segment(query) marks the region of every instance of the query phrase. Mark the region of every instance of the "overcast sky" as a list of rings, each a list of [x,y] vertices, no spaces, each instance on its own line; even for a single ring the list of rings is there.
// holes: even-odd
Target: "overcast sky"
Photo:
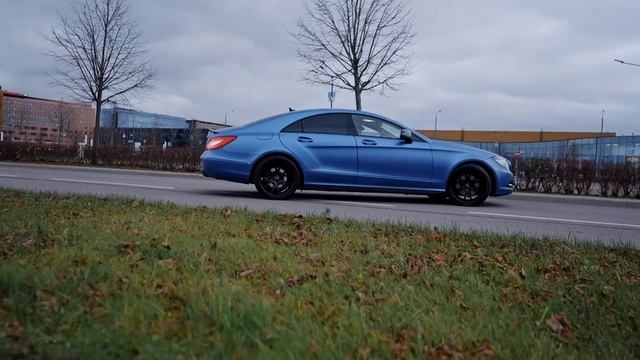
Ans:
[[[640,1],[632,0],[442,1],[412,0],[418,35],[412,47],[416,55],[412,74],[404,79],[400,92],[370,93],[363,96],[363,109],[386,115],[420,130],[433,128],[434,113],[441,108],[438,129],[599,131],[601,110],[605,108],[605,129],[624,134],[640,134],[640,68],[612,62],[615,57],[640,64]],[[298,109],[328,107],[327,87],[310,85],[301,81],[304,68],[296,56],[296,46],[289,34],[304,9],[303,0],[131,0],[131,14],[140,24],[150,57],[158,75],[154,90],[132,103],[137,109],[220,122],[226,111],[236,110],[228,116],[231,123],[240,124],[287,110],[289,106]],[[0,86],[39,97],[70,98],[63,89],[51,87],[44,73],[53,66],[52,60],[44,55],[48,47],[44,37],[56,21],[56,12],[66,12],[67,2],[59,0],[0,0]],[[343,90],[337,93],[336,107],[354,108],[353,94]]]

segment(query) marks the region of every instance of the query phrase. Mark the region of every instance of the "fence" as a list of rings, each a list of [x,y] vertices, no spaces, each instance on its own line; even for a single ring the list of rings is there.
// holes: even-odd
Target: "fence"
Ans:
[[[465,144],[481,148],[501,155],[510,159],[518,158],[523,159],[548,159],[552,160],[573,159],[581,161],[592,161],[598,166],[609,164],[623,164],[629,162],[636,164],[640,163],[640,136],[619,136],[617,137],[591,138],[571,140],[554,141],[527,143],[497,143],[465,142]]]

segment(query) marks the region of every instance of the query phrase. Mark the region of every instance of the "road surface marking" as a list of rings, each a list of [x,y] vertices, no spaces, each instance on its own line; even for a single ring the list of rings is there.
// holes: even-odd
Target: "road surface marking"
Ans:
[[[362,202],[342,201],[338,201],[330,200],[327,202],[342,205],[352,205],[369,206],[380,207],[391,208],[395,207],[395,205],[385,204],[372,203]]]
[[[545,220],[552,221],[582,224],[600,225],[611,226],[628,227],[640,229],[640,225],[632,224],[613,223],[605,222],[582,220],[569,219],[557,218],[541,217],[533,216],[517,215],[507,214],[493,213],[481,212],[467,212],[468,214],[477,215],[484,215],[498,217],[504,217],[518,219]]]
[[[129,187],[144,188],[154,189],[171,190],[176,189],[173,187],[162,186],[148,185],[141,184],[119,183],[115,182],[93,181],[87,180],[67,179],[55,178],[51,178],[48,180],[63,182],[81,183],[92,184],[104,185],[121,186]]]
[[[18,178],[20,177],[16,175],[0,174],[0,177],[9,178]]]

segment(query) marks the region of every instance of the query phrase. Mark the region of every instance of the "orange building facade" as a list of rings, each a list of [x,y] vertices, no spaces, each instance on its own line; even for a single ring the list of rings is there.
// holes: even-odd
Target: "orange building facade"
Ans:
[[[467,130],[438,130],[434,132],[433,130],[417,130],[429,138],[453,141],[476,142],[520,143],[567,140],[572,140],[585,138],[612,137],[616,136],[616,132],[556,132],[534,131],[489,131]]]
[[[4,141],[73,145],[84,141],[86,135],[91,139],[95,118],[95,111],[90,105],[30,97],[20,93],[4,91],[0,88],[0,129],[3,133]]]

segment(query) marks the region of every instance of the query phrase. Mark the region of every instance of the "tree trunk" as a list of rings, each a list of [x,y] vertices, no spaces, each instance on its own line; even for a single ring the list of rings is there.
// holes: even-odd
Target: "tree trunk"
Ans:
[[[94,127],[92,148],[91,163],[93,165],[97,165],[97,161],[98,139],[100,128],[100,121],[101,115],[102,101],[100,98],[96,103],[96,114]]]
[[[361,96],[362,90],[360,89],[355,89],[354,91],[355,95],[356,105],[356,110],[362,110],[362,105]]]

